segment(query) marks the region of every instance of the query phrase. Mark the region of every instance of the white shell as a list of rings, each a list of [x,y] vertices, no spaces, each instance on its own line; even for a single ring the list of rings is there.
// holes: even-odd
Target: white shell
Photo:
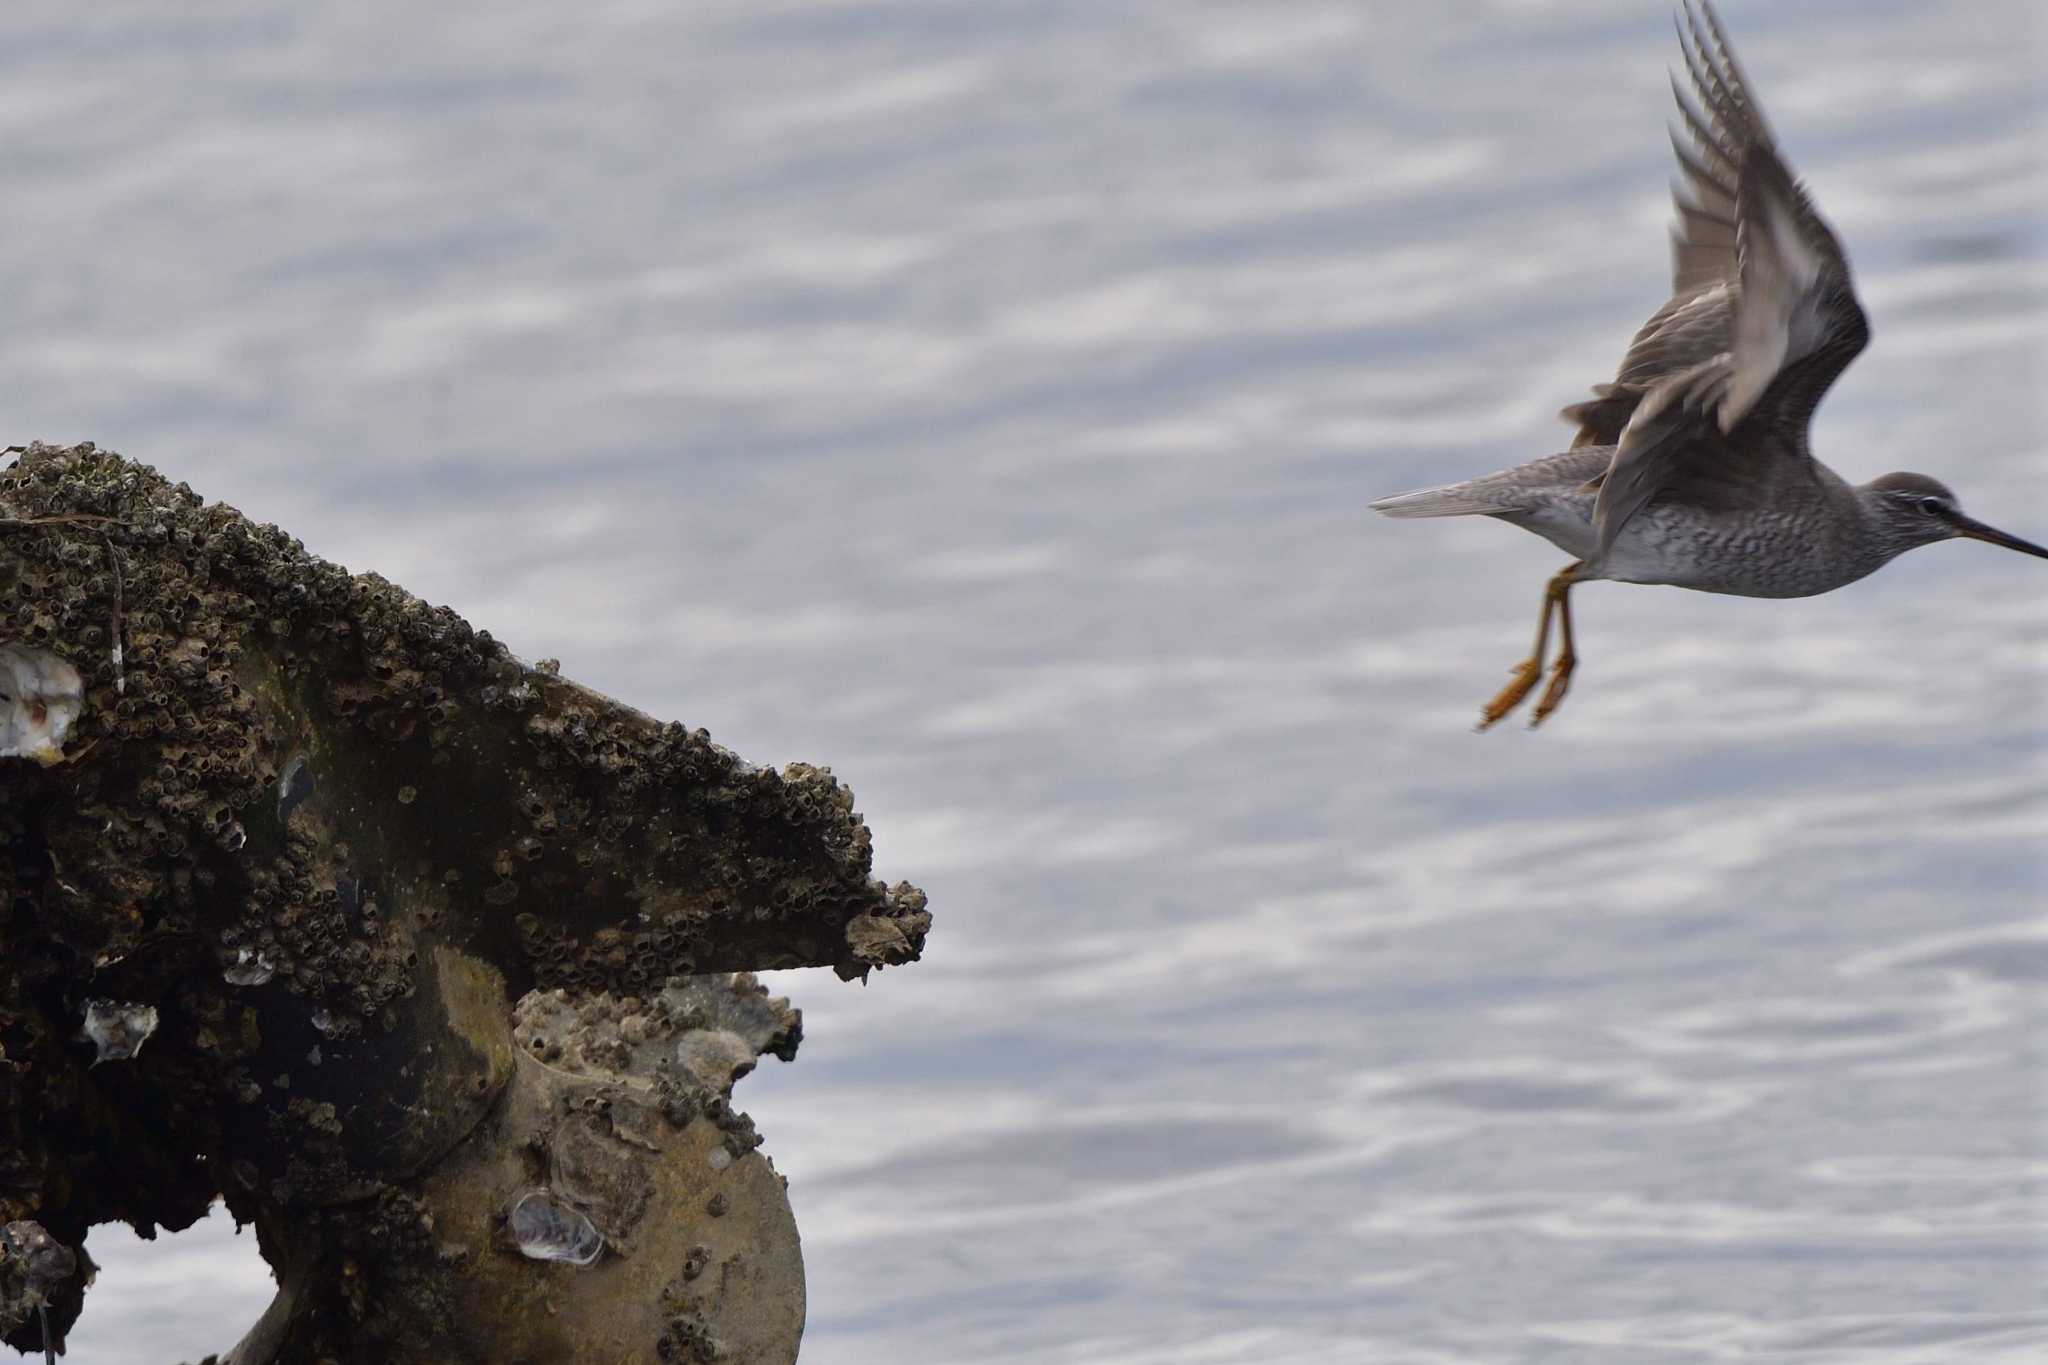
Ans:
[[[132,1059],[158,1026],[158,1011],[150,1005],[96,998],[88,1001],[82,1032],[96,1046],[98,1053],[94,1063]]]
[[[549,1190],[535,1189],[524,1192],[512,1205],[507,1214],[507,1228],[518,1250],[529,1259],[566,1262],[578,1266],[592,1265],[603,1252],[604,1240],[586,1215],[556,1198]]]
[[[83,707],[83,682],[75,667],[53,653],[13,643],[0,645],[0,757],[25,757],[47,766],[63,761],[62,744]]]

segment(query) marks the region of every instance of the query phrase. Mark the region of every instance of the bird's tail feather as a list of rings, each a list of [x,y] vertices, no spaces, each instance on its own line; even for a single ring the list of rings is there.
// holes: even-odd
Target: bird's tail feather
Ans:
[[[1609,466],[1613,452],[1612,446],[1583,445],[1502,471],[1457,483],[1385,497],[1367,505],[1390,517],[1421,518],[1472,515],[1511,516],[1541,508],[1558,496],[1580,491],[1587,480],[1596,477]]]
[[[1498,491],[1460,484],[1409,492],[1379,499],[1367,504],[1371,509],[1395,518],[1424,518],[1469,515],[1496,514],[1516,510],[1513,504],[1503,500]]]

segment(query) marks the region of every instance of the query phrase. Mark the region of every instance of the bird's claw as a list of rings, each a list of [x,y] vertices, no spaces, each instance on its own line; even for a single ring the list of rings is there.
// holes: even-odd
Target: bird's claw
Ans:
[[[1541,676],[1542,669],[1539,659],[1530,658],[1513,668],[1509,683],[1482,709],[1481,718],[1475,729],[1482,732],[1496,724],[1514,710],[1524,699]]]
[[[1561,703],[1569,689],[1570,680],[1576,664],[1575,655],[1561,654],[1552,665],[1550,682],[1537,703],[1529,723],[1531,729],[1540,725]]]

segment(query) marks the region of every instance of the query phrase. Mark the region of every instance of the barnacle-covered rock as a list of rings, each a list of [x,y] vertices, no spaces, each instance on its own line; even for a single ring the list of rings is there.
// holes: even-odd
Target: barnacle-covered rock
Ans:
[[[352,575],[292,541],[108,451],[32,445],[0,481],[0,904],[0,1221],[33,1217],[72,1247],[98,1222],[181,1228],[223,1197],[280,1274],[280,1298],[231,1355],[234,1363],[570,1360],[602,1340],[609,1359],[791,1359],[802,1320],[801,1262],[783,1190],[728,1091],[761,1052],[793,1053],[797,1016],[738,971],[820,964],[850,978],[916,959],[931,921],[920,891],[873,877],[871,839],[846,786],[824,767],[755,768],[686,726],[664,723],[510,655],[491,635],[373,575]],[[552,1225],[572,1256],[536,1261],[518,1249],[513,1210],[527,1233]],[[49,1304],[59,1338],[77,1313],[80,1278]],[[533,1298],[541,1275],[578,1276],[575,1298]],[[607,1252],[586,1265],[577,1218],[586,1219]],[[0,1321],[0,1341],[32,1347],[31,1327]]]
[[[58,1241],[36,1221],[20,1220],[0,1225],[0,1334],[18,1331],[34,1317],[39,1326],[46,1318],[49,1304],[58,1291],[78,1274],[78,1255]]]
[[[530,992],[513,1008],[514,1070],[496,1104],[468,1139],[419,1184],[423,1197],[459,1229],[492,1219],[490,1237],[446,1244],[451,1259],[439,1289],[450,1308],[445,1325],[423,1324],[444,1359],[464,1359],[463,1325],[483,1314],[516,1326],[510,1338],[545,1343],[560,1333],[563,1295],[583,1307],[574,1344],[544,1359],[663,1359],[660,1342],[688,1337],[716,1348],[715,1360],[791,1362],[801,1336],[805,1301],[800,1246],[784,1183],[760,1151],[752,1123],[730,1106],[730,1087],[765,1053],[793,1056],[800,1028],[797,1013],[742,974],[673,979],[650,997],[583,995],[555,989]]]

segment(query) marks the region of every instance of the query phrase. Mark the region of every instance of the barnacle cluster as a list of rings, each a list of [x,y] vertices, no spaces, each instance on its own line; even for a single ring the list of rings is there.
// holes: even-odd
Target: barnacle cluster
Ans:
[[[565,1073],[611,1079],[629,1079],[651,1092],[654,1105],[677,1127],[701,1114],[726,1131],[729,1145],[744,1153],[760,1143],[748,1118],[730,1107],[732,1085],[753,1070],[757,1057],[770,1054],[792,1061],[801,1039],[801,1015],[785,998],[771,997],[751,973],[670,979],[660,991],[648,997],[576,996],[560,988],[529,993],[514,1006],[514,1041],[527,1055]]]
[[[51,1296],[77,1274],[77,1255],[34,1220],[19,1220],[0,1225],[0,1333],[21,1330],[32,1313],[39,1324],[45,1361],[55,1360],[48,1313]]]

